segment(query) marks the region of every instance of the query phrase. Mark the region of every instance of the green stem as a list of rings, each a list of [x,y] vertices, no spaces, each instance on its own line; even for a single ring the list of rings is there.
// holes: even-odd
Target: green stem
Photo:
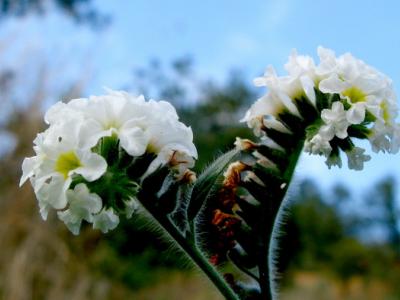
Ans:
[[[303,149],[305,139],[303,137],[298,143],[296,147],[290,156],[288,165],[283,175],[283,178],[286,183],[286,187],[282,194],[282,197],[279,201],[278,205],[273,205],[269,207],[268,214],[268,218],[265,219],[267,223],[264,228],[268,229],[267,235],[268,237],[263,245],[263,250],[260,255],[261,264],[259,265],[260,281],[260,286],[262,295],[261,299],[269,300],[273,299],[273,277],[272,279],[273,272],[271,264],[272,264],[273,250],[272,241],[275,239],[274,234],[280,225],[278,216],[284,199],[293,177],[295,169]],[[268,256],[262,255],[268,252]]]
[[[211,265],[207,259],[199,249],[195,243],[195,239],[190,236],[187,237],[183,236],[179,229],[174,225],[170,219],[165,216],[157,217],[149,210],[148,210],[155,220],[157,220],[159,224],[172,238],[180,247],[192,260],[208,277],[218,289],[226,299],[231,300],[239,300],[238,296],[235,293],[226,282],[219,272]]]
[[[283,177],[284,179],[287,183],[287,188],[288,188],[289,185],[291,181],[296,167],[301,154],[303,150],[305,140],[304,138],[300,140],[290,158],[288,166],[285,171]],[[284,196],[285,196],[287,190],[286,188],[286,190]]]

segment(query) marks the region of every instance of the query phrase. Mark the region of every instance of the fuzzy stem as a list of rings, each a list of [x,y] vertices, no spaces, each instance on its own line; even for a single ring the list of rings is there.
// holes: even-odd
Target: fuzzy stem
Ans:
[[[196,244],[195,239],[190,235],[194,234],[191,231],[189,236],[185,237],[181,232],[172,222],[168,217],[164,216],[156,216],[152,211],[146,208],[152,216],[159,224],[171,237],[180,247],[192,260],[207,276],[213,283],[227,300],[239,300],[238,296],[235,293],[230,287],[218,271],[211,265],[207,259],[199,249]]]
[[[283,175],[283,180],[287,183],[281,199],[275,199],[279,201],[278,205],[271,205],[268,207],[267,218],[265,218],[266,223],[264,228],[267,228],[267,238],[264,243],[260,255],[261,264],[259,266],[260,279],[261,299],[266,300],[272,300],[274,292],[273,288],[274,284],[273,279],[274,271],[272,267],[273,262],[272,259],[274,257],[273,252],[273,248],[272,242],[275,238],[274,236],[279,226],[279,220],[278,215],[287,191],[293,178],[294,172],[303,149],[305,139],[301,138],[290,156],[288,165]],[[268,252],[268,256],[264,255]]]

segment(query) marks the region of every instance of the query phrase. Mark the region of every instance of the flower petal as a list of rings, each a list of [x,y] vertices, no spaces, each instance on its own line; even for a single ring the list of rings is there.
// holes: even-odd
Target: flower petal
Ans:
[[[365,105],[362,103],[354,103],[346,113],[346,117],[348,122],[352,124],[359,124],[364,121],[365,117]]]
[[[149,142],[149,138],[147,134],[139,127],[135,127],[131,128],[125,128],[120,131],[119,136],[121,146],[129,155],[134,156],[139,156],[144,154],[147,148]]]
[[[107,233],[109,230],[113,230],[114,229],[118,226],[119,222],[119,218],[112,208],[106,209],[102,208],[104,209],[98,214],[93,216],[93,228],[101,230],[103,233]]]
[[[74,173],[82,175],[86,180],[91,181],[97,180],[99,178],[104,174],[107,169],[107,163],[103,157],[97,154],[93,153],[89,151],[77,151],[78,156],[82,164],[82,166],[71,171],[70,170],[70,175],[74,174]]]

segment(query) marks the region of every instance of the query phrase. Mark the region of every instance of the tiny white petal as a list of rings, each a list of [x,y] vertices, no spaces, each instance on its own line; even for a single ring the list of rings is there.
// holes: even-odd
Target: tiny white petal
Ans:
[[[37,167],[38,157],[34,156],[36,157],[33,157],[25,158],[22,164],[22,168],[23,174],[20,180],[19,186],[21,186],[25,183],[28,178],[34,175],[35,168]]]
[[[349,87],[347,83],[340,80],[336,73],[331,75],[331,76],[323,80],[319,83],[319,89],[324,93],[340,93],[344,90]]]
[[[77,152],[83,166],[73,170],[69,173],[74,173],[82,175],[86,180],[91,181],[97,180],[99,178],[104,174],[107,169],[107,163],[103,157],[97,154],[90,152],[86,151],[82,152]]]
[[[312,154],[323,155],[327,157],[329,156],[332,150],[332,148],[329,142],[329,140],[325,139],[322,135],[318,134],[316,134],[311,140],[306,142],[305,149],[308,152]]]
[[[359,148],[360,147],[355,147],[351,150],[346,152],[346,154],[348,158],[348,165],[349,169],[359,170],[363,170],[364,162],[368,161],[372,158],[368,155],[364,155],[365,149]]]
[[[355,103],[357,104],[353,104],[347,112],[346,110],[346,117],[349,123],[354,124],[359,124],[364,121],[365,117],[365,105],[362,103]]]
[[[348,135],[347,130],[350,125],[346,118],[346,112],[344,109],[343,104],[339,101],[337,101],[332,104],[332,109],[323,109],[321,113],[321,119],[327,124],[320,128],[319,134],[323,136],[327,140],[331,140],[335,136],[341,139],[345,139]]]
[[[107,233],[109,230],[113,230],[114,229],[118,226],[119,222],[119,218],[112,208],[104,209],[103,207],[103,210],[99,213],[93,216],[93,228],[101,230],[103,233]]]
[[[316,106],[316,96],[315,91],[314,89],[315,85],[312,79],[308,76],[301,76],[300,79],[302,85],[305,93],[307,97],[313,105],[314,106]]]
[[[137,127],[127,128],[121,131],[120,135],[119,135],[121,147],[131,156],[139,156],[144,154],[148,145],[149,141],[149,137],[141,128]]]
[[[91,193],[85,184],[81,183],[76,186],[73,190],[68,190],[67,194],[69,206],[67,210],[58,212],[58,217],[63,221],[73,234],[78,235],[82,221],[82,220],[86,220],[88,222],[93,222],[93,214],[97,213],[101,210],[102,206],[102,202],[100,197],[96,194]]]

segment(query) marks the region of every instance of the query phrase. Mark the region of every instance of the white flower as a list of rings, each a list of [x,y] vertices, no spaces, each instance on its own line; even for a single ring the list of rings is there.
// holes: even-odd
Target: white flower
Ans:
[[[245,117],[240,122],[247,122],[249,127],[254,129],[256,135],[260,136],[262,132],[262,127],[270,125],[264,121],[271,122],[265,119],[266,116],[270,117],[270,120],[277,119],[279,114],[286,110],[288,112],[301,118],[301,116],[294,102],[296,100],[304,96],[316,107],[315,83],[319,80],[315,70],[316,68],[313,59],[308,56],[298,56],[296,50],[293,50],[288,62],[285,67],[289,74],[288,76],[283,76],[279,77],[271,66],[267,68],[264,76],[255,79],[253,83],[257,86],[266,86],[268,90],[267,94],[256,101],[246,113]],[[280,124],[281,131],[284,125]],[[288,130],[286,127],[284,130]]]
[[[296,51],[292,52],[285,67],[289,75],[279,77],[273,68],[269,67],[263,76],[254,80],[255,86],[264,86],[268,87],[268,93],[253,104],[241,121],[245,121],[264,142],[270,149],[279,147],[284,151],[281,145],[277,145],[278,141],[285,145],[282,141],[291,135],[295,136],[302,127],[306,127],[306,138],[304,150],[312,154],[323,155],[327,157],[327,164],[329,168],[334,165],[342,166],[340,154],[346,146],[353,144],[352,138],[369,139],[373,152],[382,152],[397,153],[400,149],[400,125],[395,121],[398,114],[398,106],[391,79],[348,53],[337,57],[332,50],[319,47],[317,52],[321,62],[316,66],[311,57],[298,55]],[[364,162],[370,159],[369,155],[364,155],[363,149],[357,147],[348,152],[349,168],[361,170]],[[315,107],[311,107],[304,100],[309,100]],[[294,118],[282,113],[288,113],[300,118]],[[266,129],[274,129],[273,135],[268,136],[271,131]],[[297,122],[305,122],[297,127]],[[248,144],[237,144],[242,147]]]
[[[368,161],[372,158],[368,155],[364,155],[365,149],[359,148],[360,147],[355,147],[351,150],[346,152],[347,157],[348,159],[348,165],[349,169],[359,170],[363,170],[364,162]]]
[[[317,47],[317,52],[320,59],[320,63],[316,68],[316,73],[319,77],[324,78],[329,77],[330,74],[336,70],[336,57],[334,51],[328,49],[321,46]]]
[[[102,96],[91,96],[88,100],[80,99],[72,102],[73,105],[76,101],[84,101],[86,105],[81,105],[80,110],[76,112],[83,115],[84,121],[82,127],[82,131],[85,136],[84,142],[86,147],[92,147],[96,145],[100,138],[116,134],[119,138],[121,147],[132,156],[139,156],[145,153],[149,138],[143,130],[143,124],[146,118],[145,102],[143,97],[134,98],[126,96],[123,94],[111,94]]]
[[[373,151],[377,153],[380,151],[384,152],[389,151],[390,151],[391,147],[391,143],[389,135],[390,133],[390,128],[389,128],[382,122],[378,120],[371,129],[371,133],[369,136],[369,140]]]
[[[107,162],[99,155],[94,153],[89,149],[79,148],[80,139],[79,120],[65,116],[64,123],[57,123],[38,136],[34,141],[36,156],[25,159],[22,166],[23,174],[21,178],[20,185],[30,178],[39,202],[40,211],[43,219],[47,218],[49,208],[62,209],[66,206],[67,202],[66,192],[70,186],[73,174],[79,174],[88,181],[93,181],[101,177],[107,169]]]
[[[119,222],[119,218],[112,208],[108,208],[108,209],[103,208],[100,213],[94,215],[93,220],[93,228],[101,230],[103,233],[107,233],[109,230],[113,230],[114,229],[118,226]]]
[[[34,142],[34,149],[36,156],[25,159],[22,165],[23,173],[20,184],[30,179],[38,200],[42,218],[46,219],[51,208],[58,210],[58,216],[74,234],[78,234],[82,221],[93,222],[93,226],[104,232],[115,228],[118,224],[120,215],[130,218],[138,206],[136,196],[140,187],[140,179],[162,166],[166,166],[175,172],[176,178],[182,179],[190,168],[194,166],[194,161],[197,156],[197,151],[193,143],[193,134],[191,129],[180,122],[175,109],[170,103],[163,101],[145,101],[143,96],[135,97],[123,92],[110,91],[108,95],[71,100],[67,103],[58,102],[49,109],[45,115],[45,122],[49,125],[48,129],[38,135]],[[77,184],[73,190],[69,189],[73,182]],[[136,162],[138,167],[136,172]]]
[[[256,78],[253,83],[257,86],[266,86],[269,90],[277,95],[284,101],[291,104],[293,100],[303,95],[307,96],[311,103],[315,104],[314,82],[316,78],[315,73],[315,66],[312,58],[304,56],[298,56],[295,50],[294,50],[289,58],[289,62],[284,66],[289,73],[289,76],[283,76],[279,77],[271,66],[268,67],[263,77]]]
[[[287,108],[285,104],[282,100],[273,93],[269,93],[264,96],[258,99],[250,108],[246,113],[245,117],[240,122],[250,122],[254,119],[261,117],[268,116],[272,116],[277,117],[281,113]]]
[[[293,114],[299,116],[298,110],[293,103],[289,103],[280,97],[275,93],[270,92],[255,102],[246,113],[244,118],[239,121],[243,122],[247,122],[248,126],[255,130],[256,135],[261,135],[261,129],[268,124],[269,121],[265,122],[265,117],[276,120],[279,114],[286,110]],[[275,122],[275,127],[279,126],[281,131],[288,130],[279,122],[280,126]],[[271,122],[269,125],[273,126]]]
[[[387,101],[386,96],[391,93],[391,82],[387,77],[371,67],[367,65],[362,61],[355,58],[349,53],[343,55],[336,59],[332,51],[321,48],[319,48],[319,52],[321,63],[317,70],[321,76],[327,77],[319,82],[319,89],[324,93],[340,94],[341,98],[347,100],[351,106],[346,113],[347,119],[351,124],[359,124],[364,121],[367,110],[377,118],[382,118],[381,102]]]
[[[311,140],[306,142],[305,147],[305,151],[310,153],[311,154],[323,155],[327,157],[328,157],[332,150],[332,148],[329,142],[329,141],[319,134],[316,134]]]
[[[140,156],[147,152],[155,153],[157,157],[152,166],[153,171],[161,164],[167,163],[177,155],[183,157],[182,164],[176,166],[180,173],[194,165],[194,161],[197,157],[197,151],[193,143],[193,134],[191,129],[180,122],[175,109],[170,103],[163,101],[145,101],[143,96],[135,97],[124,92],[109,91],[109,95],[99,96],[93,96],[88,99],[75,99],[66,104],[58,103],[47,113],[45,118],[50,125],[59,121],[64,114],[73,111],[78,115],[82,116],[83,120],[81,131],[83,146],[89,148],[95,146],[100,138],[113,135],[118,137],[121,146],[130,156]]]
[[[146,129],[150,137],[147,151],[157,154],[156,159],[151,164],[146,172],[147,174],[152,172],[160,166],[163,165],[168,164],[171,168],[176,170],[179,176],[183,175],[186,170],[194,166],[194,158],[197,158],[197,151],[193,143],[193,134],[191,129],[183,124],[174,120],[166,119],[161,122],[155,122]]]
[[[292,86],[292,91],[295,91],[293,96],[289,91],[288,95],[292,97],[295,96],[296,92],[305,93],[305,94],[313,105],[316,106],[316,97],[314,89],[315,85],[315,82],[319,80],[319,79],[316,73],[316,67],[313,59],[309,56],[298,55],[296,50],[294,49],[289,57],[289,61],[285,64],[285,68],[288,72],[291,77],[294,78]]]
[[[75,186],[74,190],[67,190],[68,205],[69,203],[68,209],[61,211],[57,213],[60,220],[62,220],[73,234],[78,235],[79,233],[82,220],[89,222],[93,222],[93,215],[99,212],[102,207],[102,203],[101,199],[97,194],[91,193],[85,184],[82,183]]]
[[[345,112],[342,102],[337,101],[332,104],[332,109],[323,109],[321,113],[321,117],[323,121],[327,124],[321,127],[319,133],[324,139],[329,141],[335,136],[341,139],[348,137],[347,129],[350,125],[346,118],[346,110]]]

